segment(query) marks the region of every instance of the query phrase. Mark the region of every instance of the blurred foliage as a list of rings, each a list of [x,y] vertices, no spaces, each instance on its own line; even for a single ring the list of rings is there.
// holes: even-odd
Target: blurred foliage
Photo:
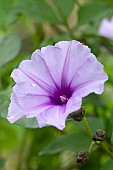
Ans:
[[[40,48],[49,44],[53,44],[61,40],[67,40],[76,39],[89,46],[98,59],[104,66],[109,78],[105,86],[105,92],[101,95],[92,94],[83,99],[83,104],[86,109],[89,124],[93,133],[98,129],[103,129],[106,133],[106,140],[109,145],[113,147],[113,98],[112,94],[113,90],[113,41],[104,37],[100,37],[98,34],[98,29],[101,21],[104,17],[109,18],[113,15],[113,0],[23,0],[0,0],[0,116],[0,169],[3,170],[81,170],[85,169],[90,170],[113,170],[113,162],[98,146],[94,148],[90,158],[85,165],[77,165],[75,159],[76,153],[81,150],[88,150],[91,142],[84,131],[84,128],[81,122],[68,121],[64,131],[60,131],[53,127],[46,127],[41,129],[37,128],[38,126],[36,119],[29,119],[23,118],[14,124],[10,124],[5,118],[7,114],[10,101],[10,96],[14,82],[10,77],[12,70],[17,67],[22,60],[30,57],[32,52],[36,49]]]
[[[0,50],[1,54],[0,52],[1,56],[0,61],[1,61],[0,63],[0,67],[1,67],[9,61],[13,59],[17,55],[20,50],[20,47],[21,43],[19,39],[16,35],[9,35],[5,34],[7,35],[1,35],[0,38]]]
[[[101,4],[89,3],[87,4],[86,4],[79,9],[78,14],[79,20],[79,24],[82,24],[90,22],[95,22],[100,19],[101,19],[107,15],[111,14],[111,13],[113,9],[111,5]],[[91,15],[88,14],[90,13]]]

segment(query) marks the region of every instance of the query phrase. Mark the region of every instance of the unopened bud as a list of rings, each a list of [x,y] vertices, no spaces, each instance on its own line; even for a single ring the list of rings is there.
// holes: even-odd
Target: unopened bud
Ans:
[[[93,138],[94,141],[104,141],[105,137],[105,132],[102,130],[100,129],[96,131],[92,138]]]
[[[81,121],[85,115],[85,110],[83,106],[80,108],[80,109],[70,114],[71,117],[76,121]]]
[[[82,151],[80,151],[77,155],[76,162],[82,164],[86,163],[88,159],[88,154],[86,152]]]

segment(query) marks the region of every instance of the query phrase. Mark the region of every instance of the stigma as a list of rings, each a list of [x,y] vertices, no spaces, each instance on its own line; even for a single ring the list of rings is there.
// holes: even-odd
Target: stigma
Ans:
[[[60,101],[65,104],[66,102],[67,104],[68,99],[65,95],[61,95],[63,96],[60,96]]]

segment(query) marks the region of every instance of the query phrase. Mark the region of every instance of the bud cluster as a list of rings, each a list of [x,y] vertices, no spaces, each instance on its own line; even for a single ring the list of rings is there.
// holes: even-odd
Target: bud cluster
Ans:
[[[78,151],[76,162],[82,164],[86,163],[88,159],[88,154],[86,152],[82,151],[80,151],[79,153]]]
[[[96,131],[92,138],[94,141],[102,141],[100,142],[104,141],[105,137],[105,132],[102,130],[100,129]]]
[[[85,110],[83,106],[81,108],[75,112],[71,113],[70,116],[76,121],[82,121],[82,120],[85,115]]]

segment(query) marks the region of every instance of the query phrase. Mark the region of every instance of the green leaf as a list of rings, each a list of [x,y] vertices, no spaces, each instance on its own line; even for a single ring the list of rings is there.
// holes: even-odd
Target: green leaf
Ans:
[[[107,129],[110,134],[110,138],[112,146],[113,144],[113,104],[112,107],[109,111],[110,115],[109,116],[109,122],[106,122],[109,123],[109,127],[108,124],[105,126],[110,129]]]
[[[113,146],[113,131],[112,134],[111,139],[111,143]]]
[[[64,17],[67,18],[72,11],[74,7],[75,3],[74,0],[53,0],[53,1]]]
[[[50,6],[43,0],[27,0],[25,1],[21,0],[18,6],[15,8],[15,12],[24,14],[28,16],[30,18],[35,21],[42,22],[58,23],[59,23],[59,21],[56,15]]]
[[[101,41],[104,47],[105,49],[106,47],[106,50],[110,52],[112,55],[113,53],[113,40],[111,36],[111,39],[103,36],[103,38],[101,35],[100,39],[101,37]]]
[[[0,150],[1,152],[4,151],[2,152],[7,151],[13,149],[15,146],[17,149],[17,146],[21,141],[24,135],[25,135],[24,130],[26,130],[21,127],[17,126],[16,127],[13,123],[13,125],[9,124],[7,120],[1,117],[0,118],[0,130],[1,128],[0,133]]]
[[[80,7],[79,11],[78,12],[79,20],[79,24],[82,24],[90,22],[95,22],[103,18],[104,16],[105,18],[108,14],[112,13],[112,7],[108,5],[99,4],[91,3],[87,4],[89,3],[86,4]]]
[[[16,57],[20,50],[21,44],[20,40],[16,35],[10,34],[6,34],[8,35],[0,35],[0,67],[1,67],[5,64],[11,60]]]
[[[99,95],[93,94],[92,94],[88,95],[88,96],[84,98],[83,103],[84,105],[85,103],[85,105],[89,103],[90,105],[94,105],[93,106],[98,108],[99,107],[105,107],[105,103]]]
[[[38,123],[36,119],[37,118],[28,118],[24,117],[19,120],[14,123],[17,124],[27,128],[38,128],[39,126],[38,127]]]
[[[6,118],[6,116],[8,112],[8,108],[10,101],[11,88],[9,86],[9,88],[5,90],[0,92],[0,116],[4,118]]]
[[[2,29],[6,28],[16,20],[18,16],[16,15],[14,15],[13,11],[13,7],[15,4],[15,0],[0,0],[0,28],[4,28]]]
[[[113,160],[109,160],[104,164],[103,165],[101,169],[102,170],[112,170],[113,168]]]
[[[110,99],[112,104],[113,96],[111,95],[110,97],[111,91],[112,89],[113,91],[113,85],[112,87],[113,79],[113,75],[112,71],[113,67],[113,56],[109,54],[105,54],[107,53],[104,54],[104,52],[101,56],[99,56],[100,63],[101,62],[104,66],[104,68],[107,73],[109,76],[109,82],[110,82],[112,83],[108,85],[110,86],[106,89],[105,90],[109,91],[107,90],[111,89],[107,95],[109,96],[106,96],[106,99],[109,100],[110,103]],[[113,50],[113,45],[112,48]]]
[[[6,160],[5,160],[1,158],[0,159],[0,168],[3,168],[4,165]]]
[[[70,41],[71,39],[69,35],[65,34],[60,34],[60,35],[52,37],[52,38],[45,39],[41,42],[40,47],[43,47],[51,44],[52,45],[53,45],[59,41]]]
[[[97,117],[95,117],[91,116],[93,117],[88,117],[87,120],[90,128],[92,132],[92,133],[96,133],[94,132],[98,129],[100,129],[104,130],[105,129],[103,121],[99,118]]]
[[[110,4],[113,5],[113,1],[112,0],[90,0],[91,1],[95,3],[99,3],[100,4],[101,3],[101,4]],[[89,1],[89,0],[88,0]]]
[[[57,139],[53,141],[41,151],[39,153],[40,156],[46,154],[55,154],[64,150],[73,150],[71,151],[77,152],[81,150],[87,151],[91,141],[90,140],[85,133],[81,133],[75,132],[77,133],[72,133],[66,134]]]
[[[96,133],[94,132],[98,129],[100,129],[104,130],[105,129],[103,121],[97,117],[93,116],[86,116],[89,126],[92,132],[92,133]],[[76,122],[75,120],[75,125],[80,129],[83,131],[85,131],[85,129],[82,122]]]

